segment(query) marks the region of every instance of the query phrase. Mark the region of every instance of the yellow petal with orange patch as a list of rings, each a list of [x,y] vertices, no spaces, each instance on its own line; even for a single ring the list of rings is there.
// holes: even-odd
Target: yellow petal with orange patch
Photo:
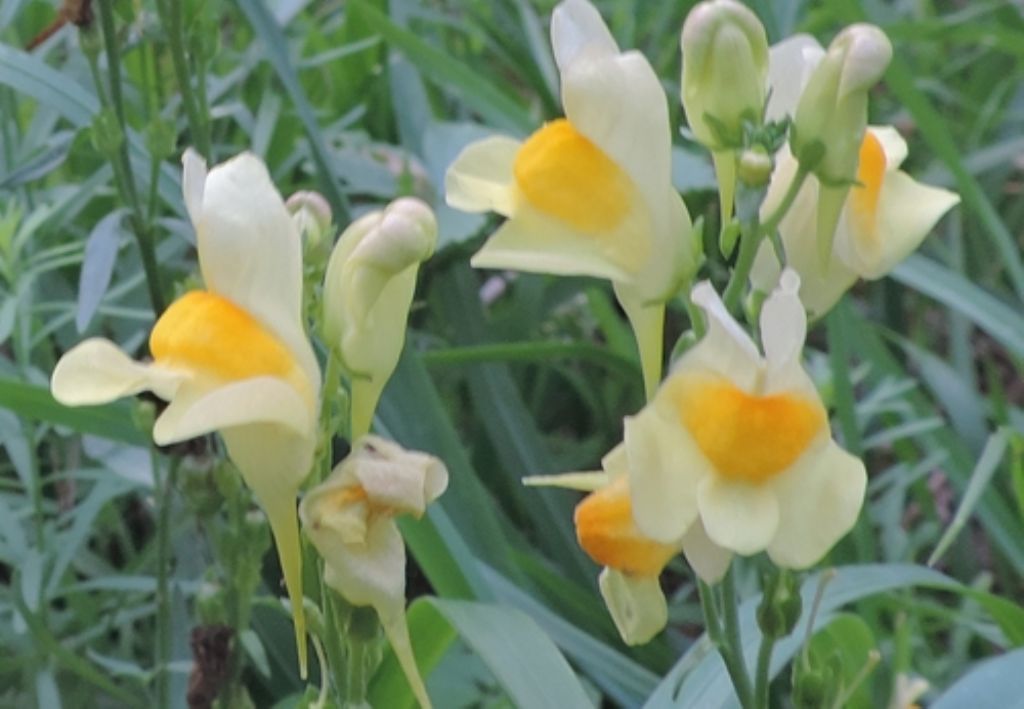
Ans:
[[[748,394],[724,378],[708,375],[684,375],[676,378],[672,395],[680,420],[719,475],[730,480],[756,485],[766,482],[788,468],[799,458],[827,424],[826,413],[820,402],[795,393],[780,393],[764,396]]]
[[[657,576],[672,557],[679,553],[676,546],[660,543],[642,535],[635,525],[629,493],[628,478],[624,476],[615,479],[611,484],[592,493],[582,500],[576,508],[574,519],[579,543],[586,553],[598,563],[625,573],[640,576]]]
[[[224,382],[241,380],[259,376],[279,377],[290,382],[308,399],[312,394],[299,365],[287,347],[247,312],[227,299],[207,291],[191,291],[174,302],[158,320],[150,335],[150,350],[156,363],[177,369],[183,369]]]
[[[607,233],[619,226],[629,214],[633,187],[627,174],[597,146],[574,128],[567,119],[559,119],[546,124],[527,139],[516,155],[513,170],[516,182],[523,196],[538,211],[562,221],[581,232],[593,234]]]
[[[853,187],[850,193],[850,201],[854,223],[861,236],[872,242],[876,241],[876,226],[879,200],[886,173],[887,163],[883,145],[871,130],[866,130],[860,147],[857,180],[858,184]]]

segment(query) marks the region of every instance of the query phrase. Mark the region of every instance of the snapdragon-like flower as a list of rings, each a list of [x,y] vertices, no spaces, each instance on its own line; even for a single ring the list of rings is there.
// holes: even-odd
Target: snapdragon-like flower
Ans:
[[[892,126],[869,126],[863,134],[858,154],[856,180],[845,199],[829,257],[823,261],[816,243],[820,182],[811,175],[778,227],[788,266],[796,270],[801,278],[800,297],[811,317],[819,317],[828,311],[857,278],[880,279],[915,249],[944,214],[959,202],[958,194],[919,183],[899,169],[907,154],[907,144]],[[808,77],[824,53],[814,39],[799,35],[772,48],[770,79],[773,91],[768,114],[783,115],[796,105],[801,77]],[[762,215],[775,210],[796,173],[799,165],[785,146],[779,153],[772,182],[762,208]],[[772,290],[782,269],[772,246],[765,242],[759,251],[751,274],[754,285],[765,292]]]
[[[728,143],[739,145],[742,140],[744,120],[754,125],[760,122],[764,109],[768,59],[768,45],[764,28],[754,13],[736,0],[707,0],[695,6],[687,16],[681,34],[683,61],[681,98],[690,128],[697,139],[711,150],[720,187],[723,219],[728,219],[731,214],[737,171],[735,150]]]
[[[419,264],[431,256],[436,245],[437,227],[433,213],[425,203],[415,198],[401,198],[388,205],[386,209],[369,213],[350,225],[338,240],[329,260],[324,283],[324,332],[328,341],[338,352],[345,368],[351,375],[352,439],[369,432],[377,402],[400,357],[405,339],[406,324],[415,288]]]
[[[664,627],[667,621],[667,604],[659,583],[659,576],[664,567],[679,552],[680,544],[664,544],[646,537],[638,530],[634,521],[628,487],[629,479],[624,447],[620,444],[602,459],[602,471],[531,477],[524,480],[527,485],[554,486],[584,491],[589,493],[576,507],[574,518],[578,541],[585,552],[604,568],[599,577],[599,588],[622,640],[630,645],[642,644],[648,641]]]
[[[820,179],[815,227],[817,234],[818,248],[824,261],[830,254],[834,232],[851,182],[855,177],[860,149],[867,123],[868,92],[881,78],[892,57],[892,46],[884,32],[873,25],[859,23],[847,27],[834,39],[813,69],[802,91],[793,116],[790,144],[796,160]],[[790,74],[789,81],[793,81],[798,74]]]
[[[691,300],[706,312],[707,334],[678,361],[652,401],[638,414],[625,420],[625,440],[633,515],[640,532],[651,539],[670,544],[679,540],[697,572],[712,582],[723,573],[732,554],[750,555],[764,550],[779,567],[804,568],[818,561],[854,524],[863,502],[867,475],[861,461],[842,450],[831,438],[827,414],[811,379],[800,364],[806,329],[806,315],[797,295],[800,278],[788,269],[763,307],[760,322],[764,355],[728,312],[709,282],[696,285]]]
[[[670,180],[671,134],[666,96],[650,64],[637,51],[621,52],[595,8],[584,0],[564,0],[554,11],[551,27],[552,45],[561,76],[562,98],[566,117],[546,124],[524,141],[495,136],[468,146],[449,168],[446,178],[447,202],[454,207],[473,212],[494,211],[509,218],[472,259],[473,266],[568,275],[585,275],[610,279],[636,333],[649,389],[660,379],[663,305],[693,273],[697,258],[689,214]]]
[[[303,528],[324,560],[326,583],[355,606],[373,606],[379,616],[386,635],[420,704],[429,708],[430,702],[415,662],[405,615],[405,545],[394,518],[398,514],[422,515],[427,505],[443,493],[448,484],[448,472],[441,461],[424,453],[405,450],[396,444],[369,434],[358,440],[349,456],[339,464],[325,481],[305,495],[300,506]]]
[[[186,207],[195,230],[204,290],[190,291],[173,303],[159,318],[148,340],[153,362],[135,362],[109,340],[94,338],[80,343],[61,358],[52,375],[51,387],[55,399],[68,406],[100,404],[148,390],[169,403],[152,428],[155,443],[165,446],[219,430],[230,456],[269,518],[291,602],[302,675],[307,671],[296,495],[311,466],[315,446],[320,373],[301,318],[302,284],[301,244],[290,216],[261,159],[245,152],[208,172],[202,159],[189,149],[184,156],[183,188]]]
[[[856,184],[849,192],[835,232],[833,250],[824,264],[816,247],[815,231],[818,184],[814,177],[809,180],[778,227],[788,266],[796,270],[801,276],[800,297],[811,317],[818,317],[826,313],[858,278],[879,279],[917,248],[941,217],[961,200],[954,192],[919,183],[899,169],[907,153],[907,145],[894,127],[870,126],[865,133],[861,148]],[[750,274],[756,287],[768,292],[777,280],[781,267],[771,244],[763,243]],[[795,160],[786,152],[781,155],[765,205],[767,210],[798,169]]]

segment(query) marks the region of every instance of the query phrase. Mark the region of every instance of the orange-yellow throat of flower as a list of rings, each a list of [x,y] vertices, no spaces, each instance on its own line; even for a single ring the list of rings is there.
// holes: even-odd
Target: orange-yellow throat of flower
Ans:
[[[588,234],[602,234],[613,230],[623,222],[630,210],[633,187],[630,179],[615,162],[590,140],[575,129],[567,119],[559,119],[548,123],[531,135],[517,152],[513,168],[516,184],[528,202],[537,210],[562,221],[579,231]]]
[[[156,362],[174,368],[180,368],[222,382],[236,381],[261,376],[272,376],[288,380],[305,396],[312,395],[298,364],[285,345],[247,312],[229,300],[211,292],[198,290],[189,292],[171,304],[155,324],[150,336],[150,351]]]
[[[718,474],[730,480],[752,484],[763,484],[793,464],[816,438],[827,423],[825,411],[819,402],[795,393],[780,393],[764,396],[748,394],[725,379],[708,375],[690,375],[678,379],[672,394],[681,421]]]
[[[643,536],[637,528],[633,519],[627,477],[619,477],[607,486],[590,494],[577,505],[574,518],[578,539],[585,552],[599,564],[636,576],[657,576],[665,566],[679,551],[676,547],[660,543]]]
[[[858,184],[851,189],[852,210],[858,231],[869,239],[874,240],[877,209],[887,167],[886,157],[881,141],[868,129],[864,134],[860,150],[857,177]]]

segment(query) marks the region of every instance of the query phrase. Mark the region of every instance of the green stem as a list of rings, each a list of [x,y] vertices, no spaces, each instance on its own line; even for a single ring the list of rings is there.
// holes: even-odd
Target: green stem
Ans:
[[[170,598],[168,578],[168,571],[170,563],[170,553],[169,532],[175,480],[178,467],[178,458],[173,458],[170,463],[163,480],[154,480],[157,485],[159,507],[157,533],[157,590],[156,609],[157,623],[156,672],[157,706],[163,708],[170,707],[170,689],[168,671],[171,649],[170,614]],[[152,456],[154,473],[160,469],[160,459],[154,450]]]
[[[754,706],[758,709],[769,709],[768,696],[768,689],[770,681],[769,674],[771,658],[775,642],[775,637],[769,634],[762,634],[757,660],[754,685]]]
[[[184,33],[182,17],[182,2],[178,0],[157,0],[156,5],[158,14],[166,30],[173,67],[181,93],[182,102],[192,138],[199,152],[206,158],[211,158],[209,141],[204,120],[199,111],[198,104],[193,90],[184,43]]]
[[[324,622],[325,634],[324,641],[328,665],[336,697],[347,694],[346,658],[342,642],[346,632],[347,622],[343,622],[339,606],[344,603],[331,588],[327,586],[324,580],[323,569],[321,565],[321,596],[324,615]]]
[[[714,590],[704,582],[698,579],[699,596],[708,636],[719,652],[728,672],[741,705],[745,709],[751,707],[751,691],[750,681],[743,663],[741,647],[738,643],[738,625],[731,634],[728,628],[730,614],[727,606],[721,619],[716,607]],[[733,608],[732,615],[735,616],[735,594],[731,593]],[[727,579],[731,579],[731,572],[728,572]],[[725,632],[723,632],[723,618],[725,622]],[[731,580],[725,583],[731,585]]]
[[[764,237],[776,231],[782,219],[790,209],[809,173],[803,169],[798,169],[778,207],[762,222],[754,221],[743,224],[739,255],[732,274],[723,294],[723,301],[729,312],[736,312],[741,297],[748,280],[757,253]]]
[[[158,267],[150,224],[145,220],[135,184],[128,148],[128,129],[121,86],[120,61],[120,51],[115,28],[112,3],[101,1],[98,5],[101,22],[101,28],[108,66],[109,99],[121,132],[121,137],[118,148],[112,158],[115,174],[119,171],[121,175],[118,181],[122,198],[130,207],[133,230],[140,250],[152,307],[157,317],[164,310],[164,304]]]
[[[723,579],[722,584],[723,625],[725,642],[729,647],[735,667],[730,671],[742,707],[753,707],[751,683],[744,662],[742,650],[742,643],[738,618],[738,605],[736,596],[733,569],[730,568]]]

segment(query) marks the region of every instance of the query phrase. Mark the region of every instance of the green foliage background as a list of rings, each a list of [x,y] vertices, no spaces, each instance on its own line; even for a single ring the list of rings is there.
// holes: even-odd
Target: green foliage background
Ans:
[[[423,520],[403,524],[416,566],[410,574],[412,632],[437,706],[571,706],[581,701],[627,706],[718,706],[729,701],[729,681],[700,633],[701,615],[692,576],[680,560],[667,577],[671,628],[646,647],[623,647],[596,591],[596,567],[578,550],[571,521],[574,494],[521,487],[525,474],[591,469],[621,436],[621,418],[644,400],[632,338],[606,284],[589,280],[473,272],[467,260],[494,223],[487,217],[460,214],[443,205],[443,172],[463,144],[496,131],[523,137],[559,112],[557,82],[546,33],[552,2],[513,0],[188,1],[180,7],[199,123],[192,122],[171,59],[172,43],[152,0],[113,3],[136,209],[119,188],[117,123],[100,99],[78,29],[68,26],[30,53],[22,48],[57,16],[58,6],[37,0],[0,0],[0,445],[0,703],[9,706],[131,706],[148,704],[160,676],[167,677],[173,705],[182,704],[189,670],[188,632],[227,573],[218,530],[226,523],[201,453],[179,474],[163,518],[156,505],[167,459],[146,449],[145,407],[126,403],[87,410],[62,408],[48,396],[48,376],[59,354],[87,335],[103,334],[142,354],[153,317],[138,246],[139,225],[153,237],[166,298],[194,280],[195,254],[180,194],[180,152],[208,136],[213,163],[248,148],[265,158],[282,193],[315,188],[331,201],[337,225],[398,195],[419,194],[437,209],[440,251],[422,270],[407,350],[378,412],[378,429],[404,444],[441,455],[452,473],[451,489]],[[825,593],[817,627],[833,618],[842,631],[818,634],[814,652],[841,652],[856,669],[876,647],[883,659],[850,706],[885,706],[899,672],[927,677],[935,708],[1021,697],[1022,651],[1002,655],[996,674],[974,674],[984,660],[1024,642],[1024,466],[1022,462],[1024,323],[1024,201],[1019,198],[1024,137],[1024,17],[1016,3],[852,0],[750,2],[774,41],[800,30],[826,41],[845,23],[866,19],[885,28],[897,48],[892,66],[873,98],[873,122],[896,124],[911,144],[907,170],[921,180],[958,190],[964,202],[890,278],[858,287],[810,336],[809,359],[844,446],[866,457],[870,495],[857,528],[826,560],[840,571]],[[292,704],[300,693],[288,621],[276,602],[278,572],[269,558],[252,580],[263,585],[243,644],[248,658],[243,680],[255,705]],[[678,32],[691,2],[613,0],[597,3],[621,45],[641,49],[664,81],[676,127],[680,122]],[[673,176],[692,213],[716,224],[714,181],[705,155],[679,135]],[[375,707],[410,703],[394,658],[387,657],[371,688]],[[757,649],[753,611],[760,559],[738,567],[746,645]],[[686,310],[678,302],[669,309],[669,340],[687,330]],[[775,654],[779,671],[802,643],[804,625]],[[702,275],[722,282],[726,265],[710,257]],[[169,595],[158,594],[160,567],[168,559]],[[942,539],[947,543],[933,570],[922,567]],[[170,633],[166,656],[156,646],[162,621]],[[107,87],[111,67],[98,51],[98,75]]]

